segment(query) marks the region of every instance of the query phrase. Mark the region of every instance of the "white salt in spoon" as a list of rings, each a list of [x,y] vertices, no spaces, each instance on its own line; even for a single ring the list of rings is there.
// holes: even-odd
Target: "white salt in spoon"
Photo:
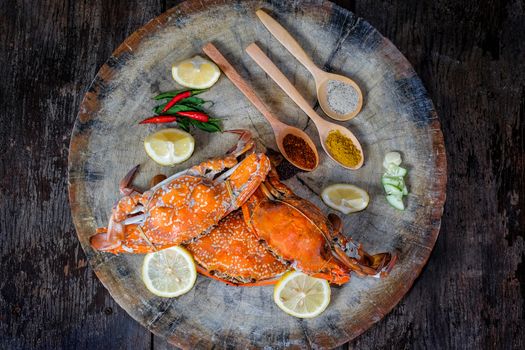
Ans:
[[[350,78],[340,75],[326,72],[317,67],[295,39],[291,36],[289,32],[274,19],[262,10],[257,10],[256,14],[263,24],[270,32],[298,61],[304,65],[313,76],[316,84],[316,90],[319,103],[324,112],[330,117],[339,121],[345,121],[353,118],[360,112],[363,102],[363,97],[362,92],[358,85]]]
[[[355,170],[360,168],[364,162],[364,153],[360,143],[353,133],[348,129],[340,125],[327,121],[319,116],[316,112],[293,85],[279,69],[254,42],[245,49],[249,55],[281,88],[313,121],[317,128],[323,149],[330,158],[345,168]],[[355,147],[360,151],[361,155],[359,162],[353,166],[348,166],[343,164],[333,157],[326,145],[327,138],[331,131],[338,131],[351,140]]]

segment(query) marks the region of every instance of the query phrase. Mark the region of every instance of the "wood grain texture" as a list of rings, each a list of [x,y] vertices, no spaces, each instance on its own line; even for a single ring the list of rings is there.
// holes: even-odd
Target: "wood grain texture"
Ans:
[[[442,122],[448,158],[448,175],[447,198],[440,236],[427,267],[403,302],[378,325],[350,344],[350,348],[485,349],[523,349],[525,345],[523,331],[525,324],[525,146],[525,80],[524,9],[522,1],[485,1],[447,1],[356,1],[355,10],[394,42],[414,66],[428,89]]]
[[[525,271],[523,238],[525,225],[524,146],[524,38],[523,7],[519,1],[392,0],[337,0],[340,4],[366,19],[395,44],[413,65],[427,88],[441,119],[449,162],[447,199],[440,236],[427,267],[410,292],[392,312],[349,345],[353,349],[522,349],[525,345],[524,327]],[[93,1],[53,0],[30,2],[1,0],[0,5],[0,119],[0,229],[0,343],[7,349],[68,349],[147,348],[174,349],[163,340],[155,338],[152,345],[149,335],[114,302],[88,266],[75,234],[66,203],[66,160],[69,135],[82,96],[98,68],[123,39],[157,14],[175,5],[180,1]],[[109,305],[113,313],[108,316],[103,311]]]
[[[78,242],[68,209],[67,188],[67,157],[70,133],[81,99],[98,68],[124,38],[160,12],[160,3],[155,1],[131,2],[105,1],[0,1],[0,105],[0,147],[1,151],[0,164],[0,275],[0,342],[2,349],[45,349],[150,348],[151,336],[145,329],[131,319],[111,298],[91,270]]]
[[[437,116],[423,86],[411,66],[392,44],[365,21],[329,2],[321,1],[248,1],[235,3],[217,0],[207,2],[187,1],[153,20],[125,40],[101,69],[83,100],[70,143],[69,164],[70,203],[79,239],[95,272],[117,302],[134,318],[150,330],[185,348],[207,348],[215,345],[224,348],[296,347],[333,348],[359,335],[390,311],[410,287],[428,258],[438,234],[445,194],[446,164],[443,140]],[[137,116],[148,115],[153,106],[152,95],[174,87],[168,72],[172,63],[197,54],[208,41],[213,41],[236,67],[247,76],[271,107],[293,125],[302,126],[312,137],[316,132],[308,120],[244,53],[245,45],[257,40],[312,105],[316,104],[312,79],[298,62],[286,58],[289,53],[268,34],[255,17],[255,10],[262,7],[273,13],[309,50],[320,65],[354,78],[366,92],[367,102],[358,119],[345,124],[360,136],[368,155],[366,165],[358,171],[351,172],[339,166],[323,153],[317,171],[289,178],[288,183],[293,191],[315,203],[325,212],[329,210],[319,198],[320,190],[335,182],[356,183],[367,190],[373,199],[366,210],[358,215],[344,216],[345,231],[371,252],[390,251],[398,255],[397,265],[387,279],[355,278],[342,288],[333,288],[331,305],[319,318],[302,320],[284,315],[271,301],[272,287],[236,288],[205,278],[199,278],[194,288],[184,296],[170,300],[155,297],[145,289],[140,276],[141,255],[113,255],[94,251],[88,243],[96,227],[105,226],[113,204],[119,197],[117,189],[119,178],[138,162],[143,165],[136,181],[140,187],[158,172],[174,173],[224,152],[232,146],[231,136],[197,133],[198,144],[191,161],[170,169],[162,168],[148,160],[139,141],[154,128],[137,127]],[[227,79],[221,79],[215,87],[201,96],[216,102],[210,109],[214,116],[223,116],[224,129],[249,128],[263,145],[275,149],[275,141],[269,126],[253,107]],[[389,207],[379,186],[383,155],[392,148],[402,152],[410,169],[409,183],[411,191],[407,210],[402,213]]]

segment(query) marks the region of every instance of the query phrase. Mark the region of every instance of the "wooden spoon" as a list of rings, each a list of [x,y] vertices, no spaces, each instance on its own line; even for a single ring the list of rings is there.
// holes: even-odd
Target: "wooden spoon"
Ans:
[[[298,168],[305,171],[311,171],[318,167],[319,161],[319,157],[316,146],[308,135],[298,128],[287,125],[280,121],[271,113],[269,109],[256,94],[249,84],[245,81],[235,69],[211,42],[203,46],[203,50],[209,58],[213,60],[231,81],[263,115],[272,127],[276,140],[277,146],[284,157],[291,163]],[[315,164],[313,168],[304,168],[289,158],[283,146],[283,139],[287,134],[291,134],[301,138],[309,145],[315,155]]]
[[[262,10],[257,10],[256,14],[264,25],[279,42],[300,62],[306,67],[313,76],[316,84],[316,90],[318,99],[321,107],[326,114],[335,120],[344,121],[348,120],[356,116],[361,110],[363,102],[363,97],[362,92],[358,85],[350,78],[340,75],[326,72],[317,67],[295,39],[290,34],[290,33],[268,14]],[[331,108],[328,102],[328,86],[330,81],[338,81],[350,86],[357,92],[357,100],[355,109],[345,114],[341,114]]]
[[[315,124],[318,130],[322,146],[324,150],[331,158],[342,166],[349,169],[358,169],[363,165],[364,159],[364,153],[358,140],[350,130],[342,126],[325,120],[321,118],[279,69],[254,42],[245,49],[250,56],[281,88],[312,120]],[[361,159],[355,166],[351,167],[344,165],[333,157],[327,148],[326,144],[326,140],[330,131],[336,131],[338,130],[345,136],[351,139],[355,146],[361,153]]]

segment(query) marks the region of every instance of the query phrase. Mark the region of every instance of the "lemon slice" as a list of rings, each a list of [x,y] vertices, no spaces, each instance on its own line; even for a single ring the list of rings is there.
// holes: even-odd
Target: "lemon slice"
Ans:
[[[326,280],[311,277],[301,272],[294,271],[284,274],[274,288],[274,301],[276,305],[289,315],[301,318],[312,318],[322,313],[329,304],[331,292],[329,284]]]
[[[144,259],[142,270],[142,278],[148,290],[155,295],[163,297],[176,297],[186,293],[193,287],[197,276],[195,264],[193,258],[189,252],[181,247],[177,246],[162,250],[158,252],[147,254]]]
[[[182,162],[190,158],[194,150],[194,146],[195,142],[193,137],[188,133],[179,129],[169,128],[168,129],[164,129],[147,136],[144,141],[144,146],[147,154],[157,163],[164,166],[171,166]]]
[[[324,202],[330,207],[346,214],[363,210],[368,206],[369,200],[369,196],[366,191],[356,186],[348,184],[334,184],[324,189],[321,195]]]
[[[172,67],[172,75],[174,80],[181,85],[195,89],[203,89],[211,87],[220,77],[220,70],[214,63],[197,55],[190,59],[184,60],[178,63]]]

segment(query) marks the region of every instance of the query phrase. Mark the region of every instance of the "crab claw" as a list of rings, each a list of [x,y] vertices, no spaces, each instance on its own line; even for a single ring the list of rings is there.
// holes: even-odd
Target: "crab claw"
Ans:
[[[96,235],[92,236],[90,240],[92,247],[101,251],[107,251],[116,249],[120,246],[122,241],[125,237],[125,227],[127,223],[125,221],[129,215],[139,213],[145,208],[139,204],[142,196],[140,192],[130,185],[140,166],[141,165],[135,165],[124,177],[120,182],[119,185],[120,192],[124,195],[113,208],[107,229],[97,230]]]
[[[249,130],[241,129],[235,129],[231,130],[226,130],[225,132],[238,134],[240,137],[238,143],[230,149],[228,150],[227,154],[232,154],[236,157],[246,152],[254,147],[255,143]]]
[[[362,246],[349,240],[341,233],[343,226],[341,218],[335,214],[329,213],[328,218],[334,230],[334,235],[332,238],[336,243],[333,250],[334,256],[353,271],[362,276],[368,275],[370,276],[380,274],[380,277],[384,277],[389,273],[396,261],[396,256],[393,256],[389,253],[382,253],[371,255],[362,249]]]
[[[119,184],[119,189],[122,195],[127,196],[134,192],[138,192],[131,184],[137,172],[140,167],[140,164],[138,164],[129,171],[122,179]]]
[[[231,174],[227,180],[232,192],[231,194],[235,201],[233,207],[237,208],[244,204],[248,199],[256,190],[266,177],[271,166],[268,157],[261,153],[252,153],[243,160]]]
[[[113,223],[113,226],[110,222],[110,226],[112,226],[112,229],[113,236],[110,235],[109,227],[107,228],[101,228],[97,229],[97,233],[93,236],[90,239],[91,246],[95,249],[101,251],[109,251],[118,248],[121,244],[121,240],[119,236],[124,236],[124,229],[123,225]],[[115,235],[116,231],[118,233]]]

